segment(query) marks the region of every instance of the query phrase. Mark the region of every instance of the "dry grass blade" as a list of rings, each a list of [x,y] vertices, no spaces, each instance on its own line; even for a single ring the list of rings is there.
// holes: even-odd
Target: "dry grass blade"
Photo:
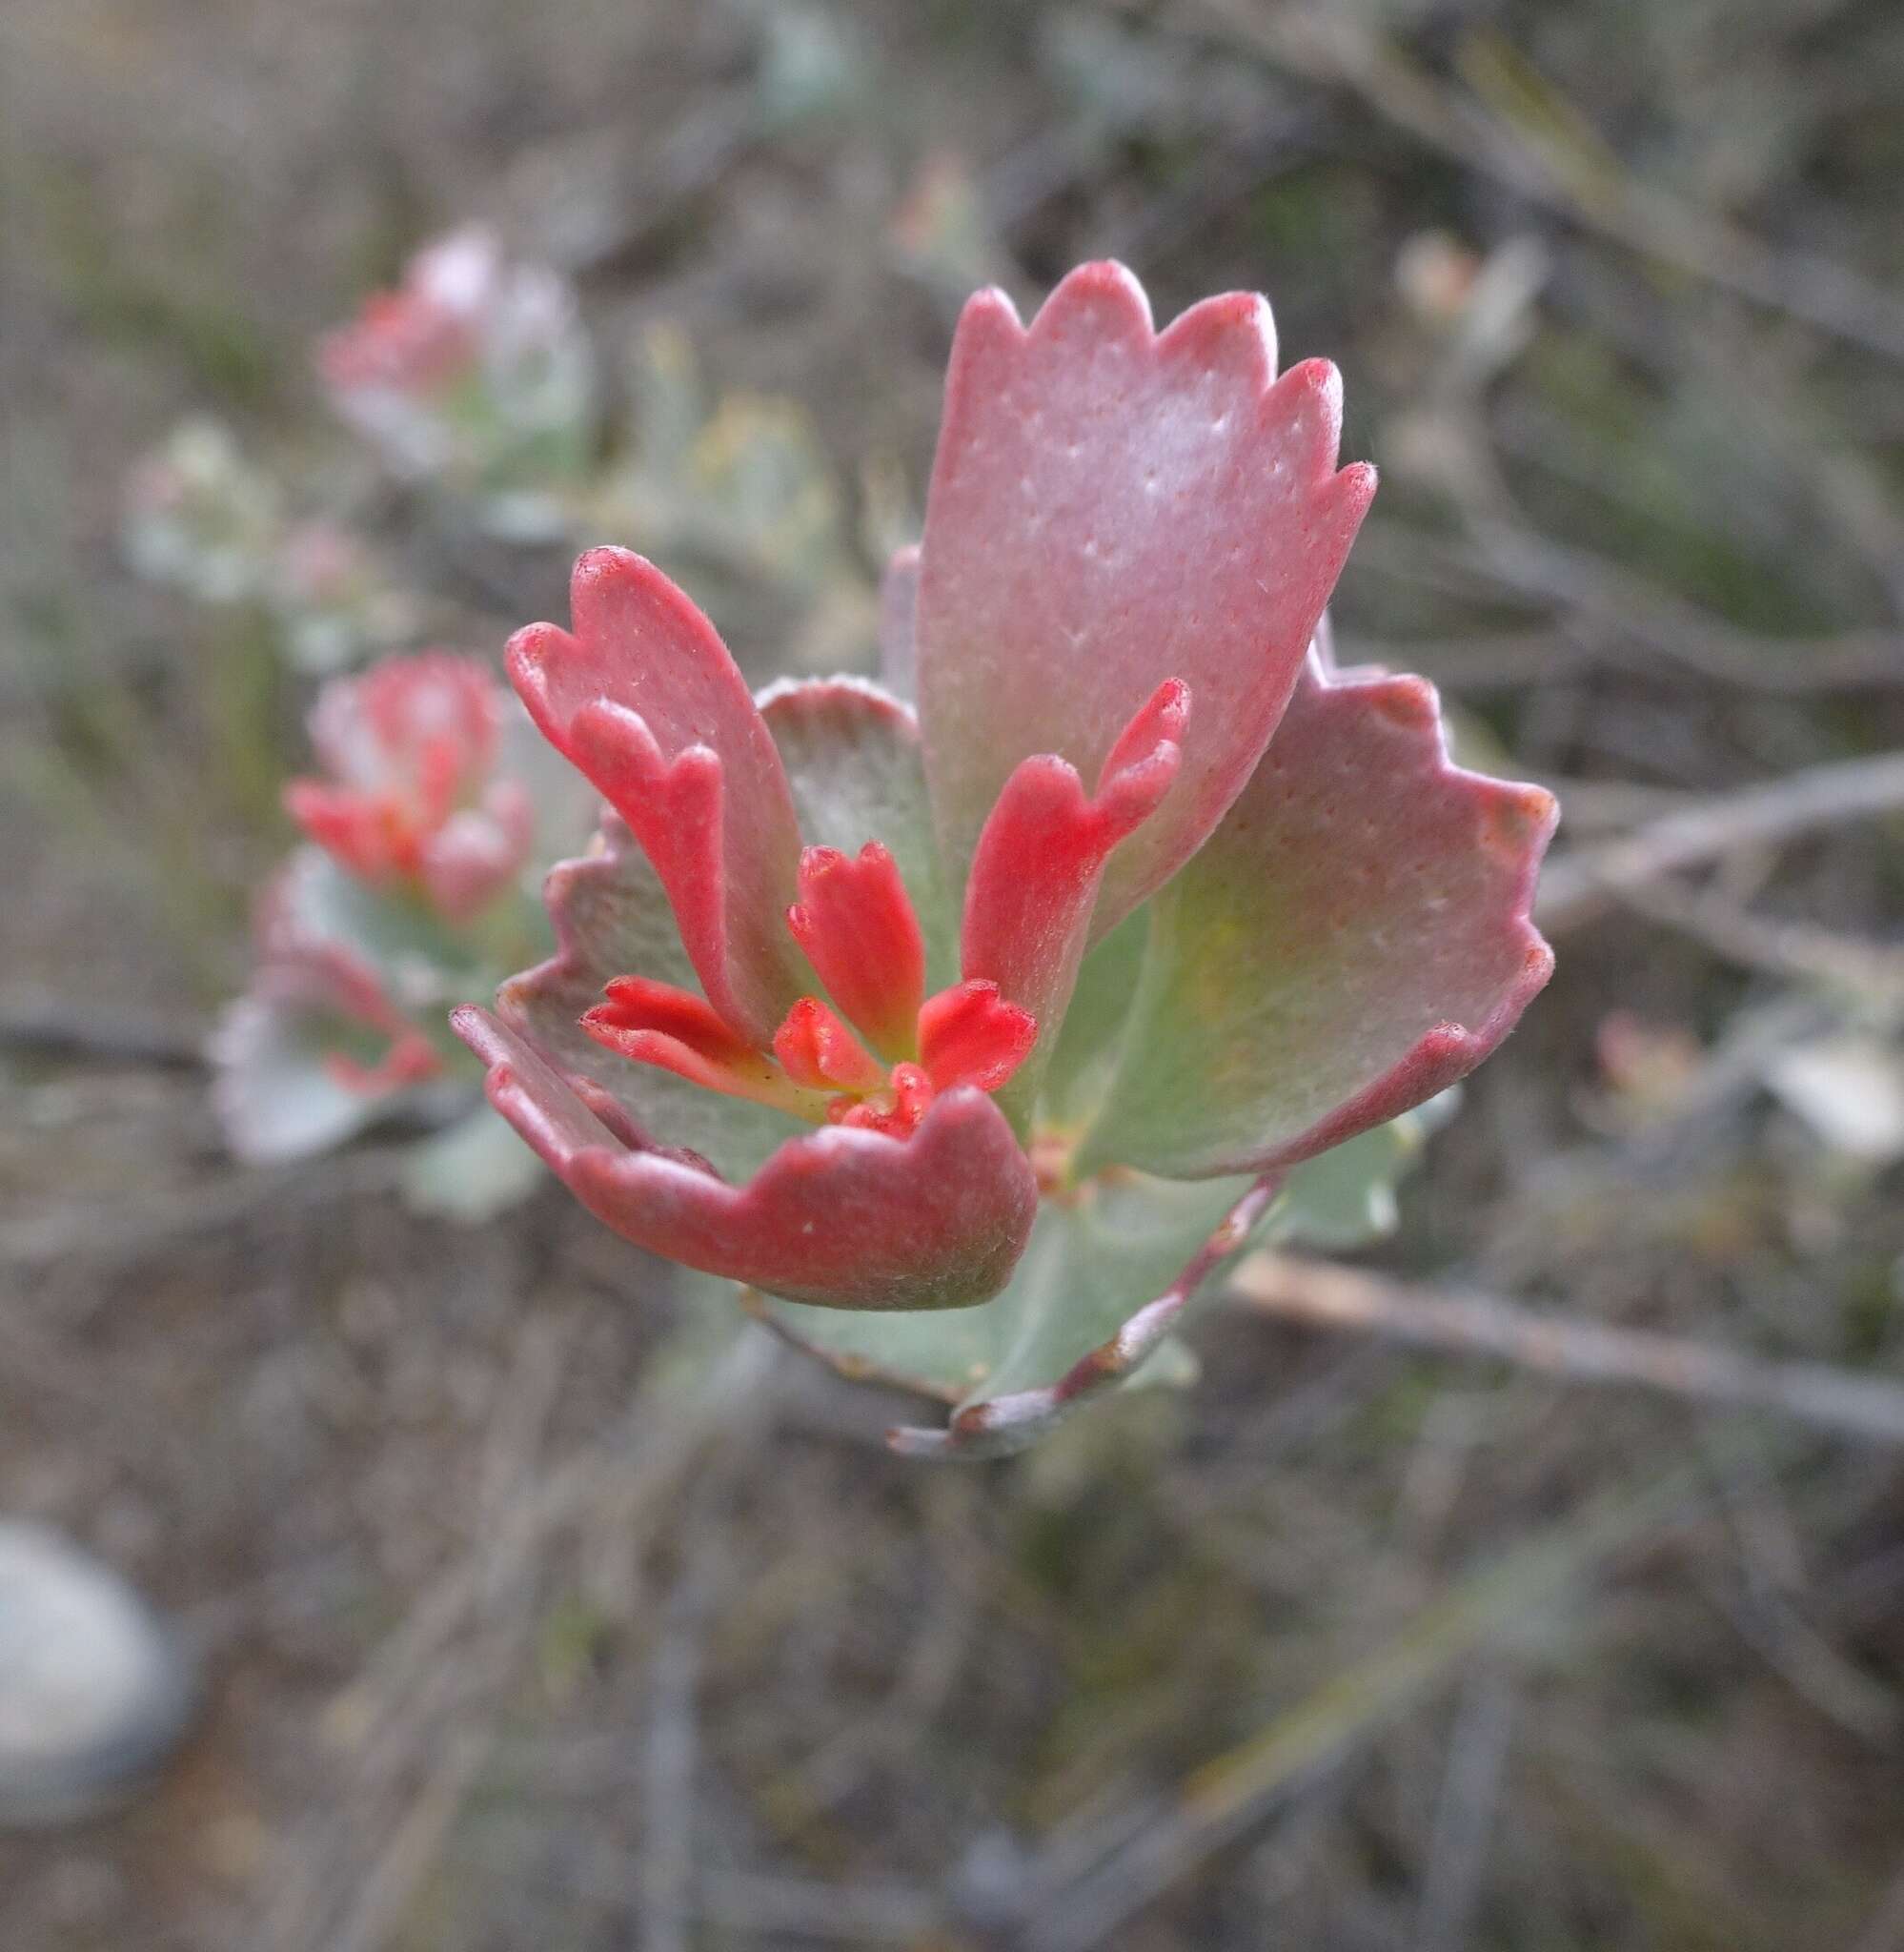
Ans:
[[[1244,1304],[1281,1322],[1370,1332],[1428,1349],[1504,1360],[1572,1382],[1633,1385],[1730,1407],[1765,1409],[1836,1434],[1904,1444],[1904,1385],[1816,1363],[1766,1361],[1689,1340],[1549,1317],[1496,1297],[1469,1291],[1446,1292],[1395,1281],[1363,1270],[1260,1251],[1239,1264],[1227,1291]]]
[[[1025,1936],[1036,1952],[1085,1952],[1107,1942],[1120,1925],[1317,1771],[1344,1756],[1440,1683],[1464,1657],[1510,1632],[1617,1553],[1673,1523],[1694,1494],[1700,1472],[1688,1464],[1603,1494],[1573,1516],[1516,1548],[1497,1563],[1461,1581],[1374,1653],[1346,1667],[1239,1745],[1194,1771],[1152,1824],[1051,1904]]]

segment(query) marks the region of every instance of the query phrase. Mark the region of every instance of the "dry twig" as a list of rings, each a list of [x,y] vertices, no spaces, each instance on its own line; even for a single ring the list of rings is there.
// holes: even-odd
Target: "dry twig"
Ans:
[[[1621,841],[1564,856],[1546,870],[1536,915],[1544,929],[1557,933],[1592,918],[1610,897],[1742,848],[1786,841],[1817,829],[1904,809],[1904,751],[1818,765],[1735,793],[1706,799],[1646,824]]]
[[[1767,1409],[1824,1430],[1892,1443],[1904,1443],[1904,1385],[1816,1363],[1767,1361],[1693,1341],[1542,1315],[1513,1303],[1475,1291],[1440,1291],[1344,1266],[1259,1250],[1243,1261],[1231,1275],[1227,1291],[1251,1309],[1292,1325],[1362,1331],[1435,1351],[1504,1360],[1572,1382],[1630,1384],[1723,1406]]]

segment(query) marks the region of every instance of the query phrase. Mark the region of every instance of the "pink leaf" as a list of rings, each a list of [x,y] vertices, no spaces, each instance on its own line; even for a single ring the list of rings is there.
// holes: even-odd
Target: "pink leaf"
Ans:
[[[887,1068],[866,1052],[844,1023],[820,1000],[807,996],[795,1005],[774,1037],[774,1055],[796,1085],[814,1090],[868,1092],[880,1090],[887,1082]]]
[[[1335,469],[1341,394],[1333,368],[1312,361],[1275,377],[1273,330],[1263,299],[1241,294],[1205,300],[1156,335],[1143,290],[1122,266],[1096,263],[1070,274],[1026,328],[1000,292],[981,293],[967,304],[955,341],[924,533],[917,615],[919,693],[935,815],[948,864],[964,864],[1003,784],[1025,758],[1054,753],[1089,777],[1104,762],[1133,706],[1168,677],[1182,678],[1198,701],[1176,793],[1108,870],[1091,933],[1099,937],[1192,855],[1243,786],[1274,728],[1374,485],[1370,468]]]
[[[964,1083],[991,1092],[1006,1083],[1030,1052],[1038,1032],[1037,1021],[1029,1012],[1001,997],[997,984],[974,979],[939,993],[924,1005],[917,1024],[922,1067],[940,1091]]]
[[[960,1308],[981,1303],[1003,1287],[1029,1233],[1038,1199],[1031,1171],[1002,1115],[982,1093],[962,1088],[940,1096],[905,1141],[838,1125],[785,1143],[744,1185],[732,1185],[689,1156],[636,1146],[604,1123],[573,1085],[521,1038],[480,1010],[465,1007],[452,1019],[458,1033],[488,1065],[488,1098],[593,1213],[638,1245],[708,1272],[820,1307],[894,1310]]]
[[[1075,767],[1052,755],[1024,760],[1010,777],[979,839],[967,886],[962,943],[965,977],[986,980],[1036,1020],[1046,1057],[1053,1047],[1076,978],[1099,885],[1113,849],[1155,814],[1176,779],[1189,702],[1183,684],[1167,679],[1130,721],[1104,760],[1097,793],[1087,799]]]
[[[631,974],[608,982],[603,1001],[583,1013],[580,1026],[598,1044],[636,1063],[652,1065],[710,1090],[757,1102],[795,1116],[818,1116],[821,1108],[812,1106],[769,1059],[738,1036],[702,998],[665,983]]]
[[[795,895],[800,838],[784,769],[744,681],[709,621],[682,592],[648,561],[625,550],[599,547],[579,558],[572,580],[573,633],[544,622],[518,632],[508,646],[509,674],[539,728],[604,794],[641,842],[667,889],[685,945],[709,998],[735,1027],[763,1048],[802,986],[802,971],[783,917]]]
[[[1152,904],[1150,944],[1107,1099],[1079,1155],[1080,1171],[1115,1162],[1182,1178],[1264,1170],[1308,1157],[1420,1104],[1470,1071],[1506,1036],[1551,969],[1551,954],[1529,920],[1535,877],[1556,813],[1543,789],[1485,779],[1448,761],[1433,689],[1420,679],[1327,671],[1311,660],[1267,754],[1215,835]]]
[[[882,844],[869,841],[855,857],[826,846],[805,848],[799,872],[800,903],[788,910],[788,926],[834,1000],[882,1054],[897,1060],[913,1054],[918,1013],[924,995],[926,960],[923,935],[894,857]]]

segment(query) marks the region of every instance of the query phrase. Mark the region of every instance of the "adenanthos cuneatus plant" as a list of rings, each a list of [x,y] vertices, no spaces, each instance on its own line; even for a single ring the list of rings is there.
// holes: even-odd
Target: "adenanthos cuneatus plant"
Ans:
[[[596,391],[593,357],[570,286],[545,267],[509,262],[496,235],[473,225],[443,237],[415,255],[397,287],[371,295],[353,320],[328,334],[317,348],[317,372],[339,416],[375,447],[395,474],[412,478],[445,478],[466,488],[508,488],[572,478],[586,464],[595,436]]]
[[[320,776],[293,781],[285,805],[308,839],[268,884],[255,921],[256,964],[249,992],[229,1009],[213,1043],[216,1103],[233,1150],[258,1162],[299,1157],[339,1143],[376,1120],[406,1112],[443,1129],[415,1155],[408,1190],[422,1203],[478,1214],[527,1188],[519,1149],[484,1107],[456,1125],[476,1082],[466,1051],[444,1031],[445,1005],[549,946],[547,922],[531,892],[541,863],[581,840],[594,806],[583,783],[556,764],[519,709],[480,661],[437,649],[386,661],[356,679],[334,679],[321,688],[310,722]]]
[[[489,1099],[592,1211],[636,1244],[742,1287],[754,1311],[847,1372],[905,1382],[954,1406],[948,1428],[896,1433],[901,1449],[982,1455],[1018,1447],[1096,1387],[1135,1374],[1210,1278],[1250,1239],[1349,1232],[1408,1141],[1397,1120],[1462,1078],[1507,1034],[1551,967],[1529,907],[1555,807],[1547,792],[1466,773],[1448,761],[1432,689],[1417,679],[1333,668],[1323,612],[1375,485],[1366,465],[1338,470],[1339,380],[1318,360],[1277,376],[1267,305],[1244,294],[1205,300],[1157,334],[1142,288],[1115,264],[1071,274],[1027,327],[996,291],[972,298],[958,328],[922,544],[894,561],[884,600],[886,686],[839,678],[750,690],[706,617],[649,561],[617,548],[591,549],[575,567],[571,629],[532,624],[510,642],[509,674],[537,727],[609,803],[593,852],[556,867],[545,890],[558,951],[454,1021],[488,1067]]]

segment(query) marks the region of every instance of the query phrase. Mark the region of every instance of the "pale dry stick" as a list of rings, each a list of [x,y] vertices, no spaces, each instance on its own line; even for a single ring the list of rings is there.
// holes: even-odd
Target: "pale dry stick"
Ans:
[[[1904,1385],[1814,1362],[1769,1361],[1685,1339],[1543,1315],[1512,1302],[1471,1291],[1439,1291],[1339,1265],[1260,1250],[1241,1261],[1225,1285],[1228,1296],[1270,1319],[1306,1327],[1371,1333],[1441,1352],[1502,1360],[1570,1382],[1632,1385],[1725,1407],[1765,1409],[1835,1434],[1904,1445]]]
[[[236,1226],[267,1209],[274,1221],[288,1214],[391,1192],[402,1183],[405,1155],[399,1148],[380,1147],[274,1168],[224,1174],[211,1182],[108,1207],[99,1200],[76,1201],[0,1226],[0,1263],[26,1264],[73,1260],[110,1263],[180,1241]]]
[[[166,1016],[130,1012],[115,1005],[110,1011],[51,995],[0,996],[0,1047],[51,1059],[120,1063],[164,1069],[197,1069],[205,1064],[206,1028]]]
[[[425,1594],[398,1630],[374,1655],[359,1684],[370,1699],[386,1704],[401,1696],[408,1681],[432,1661],[478,1600],[495,1565],[518,1568],[547,1535],[581,1513],[600,1491],[611,1488],[628,1502],[631,1524],[640,1510],[652,1511],[694,1466],[699,1446],[734,1409],[760,1387],[773,1367],[779,1349],[771,1337],[748,1332],[737,1337],[688,1399],[664,1412],[644,1403],[629,1420],[634,1443],[588,1444],[530,1486],[499,1515],[481,1551],[460,1561]]]
[[[399,1925],[418,1887],[438,1857],[495,1739],[494,1728],[457,1731],[449,1738],[442,1759],[393,1832],[382,1853],[359,1887],[337,1932],[323,1938],[314,1952],[379,1952]]]
[[[1866,941],[1811,925],[1764,918],[1712,892],[1691,889],[1668,877],[1657,884],[1633,883],[1620,888],[1618,901],[1655,921],[1697,941],[1728,962],[1790,980],[1823,986],[1888,1002],[1904,1002],[1904,946]]]
[[[950,1599],[924,1613],[897,1681],[887,1698],[870,1715],[841,1728],[798,1772],[803,1803],[813,1809],[831,1810],[846,1800],[877,1767],[915,1752],[952,1693],[975,1640],[981,1609],[979,1595],[967,1581],[955,1582]]]
[[[1488,449],[1478,440],[1466,450],[1464,512],[1474,547],[1463,555],[1471,567],[1516,596],[1563,604],[1644,647],[1651,658],[1720,682],[1782,695],[1803,695],[1830,689],[1894,688],[1904,684],[1904,634],[1885,627],[1852,628],[1814,637],[1775,636],[1740,627],[1700,604],[1587,550],[1557,541],[1518,518],[1504,485],[1475,472]]]
[[[935,1942],[942,1922],[941,1908],[928,1895],[909,1886],[865,1884],[831,1885],[753,1872],[723,1870],[694,1901],[695,1916],[720,1931],[746,1935],[747,1942],[773,1947],[798,1940],[828,1943],[885,1943],[915,1948]]]
[[[699,1742],[697,1705],[699,1681],[701,1620],[692,1594],[693,1575],[673,1596],[661,1640],[650,1663],[648,1721],[642,1775],[642,1840],[638,1881],[640,1952],[687,1952],[695,1870],[694,1816]]]
[[[1656,675],[1667,670],[1780,697],[1904,687],[1904,634],[1888,628],[1852,628],[1813,637],[1774,636],[1746,629],[1590,552],[1564,545],[1502,514],[1503,496],[1478,492],[1472,470],[1484,461],[1485,446],[1473,441],[1464,452],[1463,512],[1472,539],[1466,544],[1422,535],[1397,522],[1370,521],[1357,542],[1360,568],[1438,595],[1467,600],[1514,599],[1565,609],[1565,620],[1448,649],[1429,674],[1459,689],[1551,682],[1597,662]]]
[[[1475,1904],[1482,1886],[1509,1742],[1515,1703],[1514,1677],[1504,1663],[1479,1665],[1463,1690],[1450,1738],[1448,1765],[1434,1817],[1415,1931],[1415,1952],[1455,1952],[1467,1942]]]
[[[1347,647],[1356,664],[1370,663],[1396,671],[1419,671],[1446,689],[1462,692],[1506,689],[1517,690],[1574,674],[1589,661],[1580,650],[1549,629],[1498,632],[1461,638],[1435,637],[1378,639],[1359,632]]]
[[[1778,843],[1853,821],[1904,810],[1904,751],[1810,767],[1762,784],[1706,799],[1641,825],[1622,840],[1561,857],[1545,871],[1535,917],[1548,932],[1560,932],[1593,918],[1610,898],[1744,847]]]
[[[1738,1583],[1720,1577],[1717,1566],[1705,1569],[1701,1581],[1718,1612],[1730,1617],[1745,1644],[1755,1650],[1799,1697],[1864,1742],[1886,1749],[1894,1745],[1904,1717],[1904,1698],[1833,1642],[1801,1601],[1806,1580],[1804,1549],[1776,1474],[1761,1457],[1735,1453],[1714,1454],[1713,1480],[1737,1554]]]
[[[533,1483],[550,1418],[556,1409],[577,1331],[574,1314],[529,1315],[518,1332],[511,1363],[500,1374],[489,1407],[489,1427],[478,1470],[474,1530],[479,1537],[504,1519],[520,1487]],[[508,1579],[508,1570],[498,1563],[492,1566],[489,1589],[478,1603],[485,1607],[497,1603]]]
[[[1904,1952],[1904,1869],[1900,1869],[1880,1900],[1876,1910],[1853,1942],[1851,1952]]]

